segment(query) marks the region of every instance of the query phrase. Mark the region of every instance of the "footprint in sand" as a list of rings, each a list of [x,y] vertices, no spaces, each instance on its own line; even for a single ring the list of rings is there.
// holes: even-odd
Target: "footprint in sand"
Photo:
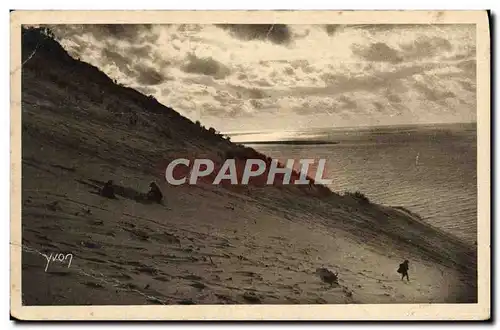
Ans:
[[[261,298],[254,293],[252,292],[245,292],[243,295],[243,299],[248,302],[254,304],[260,304],[261,302]]]
[[[71,275],[71,272],[67,271],[52,271],[48,272],[49,274],[54,275],[65,277]]]
[[[189,299],[186,299],[179,301],[178,304],[185,305],[194,305],[196,304],[193,300]]]
[[[140,266],[142,267],[137,267],[134,269],[140,273],[147,274],[151,276],[159,275],[160,271],[154,267],[150,266]]]
[[[223,294],[217,294],[216,292],[215,296],[225,304],[234,304],[236,301],[231,298],[230,296]]]
[[[121,273],[116,275],[112,275],[109,277],[119,280],[128,280],[132,279],[132,277],[124,273]]]
[[[206,288],[206,285],[200,282],[194,282],[189,285],[200,290],[202,290]]]
[[[263,280],[263,277],[260,275],[254,272],[250,271],[238,271],[235,273],[245,276],[253,278],[260,280]]]
[[[93,242],[86,241],[82,241],[81,243],[80,241],[80,245],[87,248],[92,249],[97,249],[102,247],[98,244]]]
[[[89,282],[85,282],[84,285],[91,288],[102,289],[104,289],[104,286],[99,283],[88,281]]]
[[[141,267],[146,266],[146,265],[140,262],[134,261],[122,261],[121,264],[123,265],[134,266]]]
[[[189,275],[183,276],[180,277],[180,278],[188,280],[198,281],[204,279],[201,277],[196,275],[190,274]]]
[[[161,276],[156,276],[152,278],[156,280],[158,281],[165,282],[167,282],[171,280],[165,276],[159,275]]]
[[[129,232],[133,238],[137,239],[141,241],[148,241],[150,237],[147,231],[139,229],[128,229],[124,228],[124,230]]]
[[[182,244],[181,243],[180,239],[176,236],[172,234],[165,231],[161,232],[163,233],[156,233],[152,235],[151,234],[151,238],[160,242],[168,244],[176,244],[180,246]]]

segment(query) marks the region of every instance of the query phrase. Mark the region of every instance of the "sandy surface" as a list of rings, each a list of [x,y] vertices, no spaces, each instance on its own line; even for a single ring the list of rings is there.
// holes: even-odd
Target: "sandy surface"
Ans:
[[[25,305],[146,304],[257,304],[476,302],[475,251],[452,237],[421,222],[418,217],[401,210],[372,204],[361,204],[351,198],[334,194],[328,198],[310,196],[299,190],[272,187],[232,190],[214,186],[169,186],[162,177],[162,165],[166,159],[203,152],[217,154],[231,147],[230,143],[163,109],[157,111],[145,110],[136,97],[107,80],[83,63],[64,62],[39,51],[23,69],[22,246],[22,285],[23,301]],[[147,191],[150,180],[159,182],[166,198],[166,205],[146,204],[135,201],[132,194]],[[109,178],[122,188],[117,200],[107,199],[94,193]],[[320,266],[338,273],[339,285],[326,285],[314,272]],[[402,281],[396,270],[404,259],[410,259],[410,283]],[[73,254],[72,262],[47,261],[45,255]],[[130,127],[127,117],[132,111],[139,114],[139,124]]]

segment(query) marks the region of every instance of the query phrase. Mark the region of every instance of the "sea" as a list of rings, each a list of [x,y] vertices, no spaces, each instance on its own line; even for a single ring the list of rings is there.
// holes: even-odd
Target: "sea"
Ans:
[[[402,206],[411,211],[420,215],[424,221],[447,232],[472,245],[477,243],[477,144],[475,123],[457,124],[389,126],[342,128],[321,128],[292,131],[270,131],[230,132],[231,140],[251,147],[271,157],[283,160],[303,158],[326,159],[326,165],[323,177],[333,180],[329,188],[339,193],[360,191],[373,202],[393,206]]]

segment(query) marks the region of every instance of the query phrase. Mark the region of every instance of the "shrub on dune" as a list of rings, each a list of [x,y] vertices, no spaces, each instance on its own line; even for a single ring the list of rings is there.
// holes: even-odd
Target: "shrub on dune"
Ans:
[[[353,193],[351,192],[345,192],[343,196],[350,197],[355,200],[362,204],[369,204],[370,202],[368,198],[362,193],[358,191],[357,191]]]

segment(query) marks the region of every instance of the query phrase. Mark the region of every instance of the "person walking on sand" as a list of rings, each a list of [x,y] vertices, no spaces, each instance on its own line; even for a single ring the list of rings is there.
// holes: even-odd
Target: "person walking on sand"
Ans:
[[[160,189],[156,183],[155,182],[151,182],[150,185],[150,189],[146,196],[148,200],[161,204],[163,200],[163,195]]]
[[[404,260],[404,262],[400,264],[398,269],[397,272],[401,274],[402,274],[402,277],[401,279],[403,282],[404,278],[405,277],[406,277],[408,282],[409,282],[409,277],[408,272],[409,266],[409,262],[408,260]]]
[[[100,190],[99,193],[103,196],[109,198],[116,199],[116,197],[114,193],[114,189],[113,182],[112,180],[108,180]]]

